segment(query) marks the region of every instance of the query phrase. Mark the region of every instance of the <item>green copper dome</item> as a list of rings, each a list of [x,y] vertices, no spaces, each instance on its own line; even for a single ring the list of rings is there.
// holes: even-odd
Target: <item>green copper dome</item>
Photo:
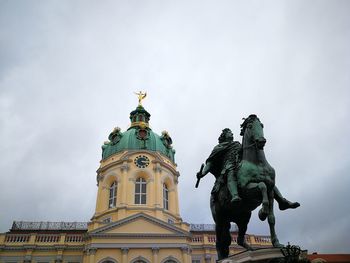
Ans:
[[[131,126],[127,131],[121,132],[120,128],[115,128],[112,132],[108,137],[109,141],[105,142],[102,148],[102,159],[105,159],[114,154],[126,150],[148,150],[158,152],[168,157],[171,161],[175,162],[174,157],[175,151],[172,146],[172,140],[168,133],[164,131],[161,136],[153,132],[149,127],[149,123],[150,115],[140,104],[135,110],[130,113]]]

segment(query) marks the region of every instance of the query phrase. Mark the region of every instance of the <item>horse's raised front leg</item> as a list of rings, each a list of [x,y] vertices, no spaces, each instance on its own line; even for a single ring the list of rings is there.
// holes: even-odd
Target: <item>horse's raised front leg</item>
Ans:
[[[267,217],[269,213],[269,202],[267,190],[266,184],[264,182],[261,182],[257,183],[249,183],[247,186],[248,189],[258,188],[260,191],[262,195],[262,207],[259,211],[259,216],[260,220],[264,221]]]
[[[270,191],[268,195],[269,197],[269,213],[267,219],[268,217],[268,224],[269,224],[271,240],[273,247],[282,247],[284,246],[280,244],[275,231],[275,219],[273,206],[274,198],[274,192],[272,191]]]

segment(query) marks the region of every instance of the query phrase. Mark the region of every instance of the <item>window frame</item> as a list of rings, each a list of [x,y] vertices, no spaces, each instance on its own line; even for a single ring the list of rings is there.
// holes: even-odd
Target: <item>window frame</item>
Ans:
[[[140,177],[136,179],[135,184],[135,190],[134,203],[137,205],[146,205],[147,203],[147,184],[146,180],[142,177]]]
[[[117,191],[118,183],[115,181],[110,185],[109,190],[108,208],[112,208],[116,207],[117,199]]]
[[[163,207],[165,210],[169,210],[169,191],[168,187],[164,182],[163,185]]]

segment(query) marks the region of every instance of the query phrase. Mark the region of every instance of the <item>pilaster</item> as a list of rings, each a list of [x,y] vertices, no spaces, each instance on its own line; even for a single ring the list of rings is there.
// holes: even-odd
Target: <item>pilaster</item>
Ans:
[[[212,261],[212,256],[208,254],[206,254],[205,257],[205,263],[211,263]]]
[[[33,249],[27,249],[26,252],[23,263],[31,263],[32,259],[32,255]]]
[[[178,217],[180,215],[179,212],[179,203],[178,192],[177,185],[175,182],[174,192],[175,190],[175,213]]]
[[[127,263],[128,261],[128,256],[129,248],[121,248],[122,254],[122,263],[125,263],[123,262]]]
[[[89,263],[95,263],[95,255],[97,251],[97,249],[93,248],[91,248],[91,250],[90,248],[88,252],[89,256]]]
[[[121,167],[120,167],[122,175],[122,184],[120,190],[121,188],[121,201],[120,205],[127,205],[127,199],[128,181],[128,173],[129,169],[130,169],[128,164],[127,161],[124,161]]]
[[[158,263],[158,259],[159,249],[158,247],[153,247],[152,249],[153,259],[152,263]]]
[[[154,206],[157,208],[161,208],[162,206],[162,193],[161,195],[162,188],[160,180],[161,176],[161,171],[160,164],[158,163],[156,163],[154,168],[153,170],[155,175],[155,179],[154,184],[155,182],[155,187],[154,196],[155,194],[154,202]]]
[[[181,248],[182,254],[182,263],[189,263],[189,248],[186,246]]]

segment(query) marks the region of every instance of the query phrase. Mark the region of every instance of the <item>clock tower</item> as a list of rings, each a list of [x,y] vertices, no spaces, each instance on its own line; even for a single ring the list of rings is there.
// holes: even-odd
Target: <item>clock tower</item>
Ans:
[[[183,222],[179,212],[178,187],[179,173],[174,159],[175,151],[172,145],[172,139],[165,130],[159,135],[152,131],[149,125],[150,115],[142,105],[141,101],[146,95],[139,92],[139,105],[130,114],[130,125],[126,132],[117,127],[109,134],[108,139],[102,146],[102,157],[97,173],[97,185],[98,189],[95,212],[88,225],[86,253],[85,262],[98,262],[98,258],[102,258],[112,248],[116,248],[113,253],[119,252],[117,257],[122,258],[122,262],[129,262],[130,258],[146,253],[151,253],[148,258],[153,258],[152,262],[160,262],[155,258],[163,254],[172,255],[169,262],[189,262],[190,256],[190,241],[189,224]],[[131,250],[135,255],[131,255]]]

